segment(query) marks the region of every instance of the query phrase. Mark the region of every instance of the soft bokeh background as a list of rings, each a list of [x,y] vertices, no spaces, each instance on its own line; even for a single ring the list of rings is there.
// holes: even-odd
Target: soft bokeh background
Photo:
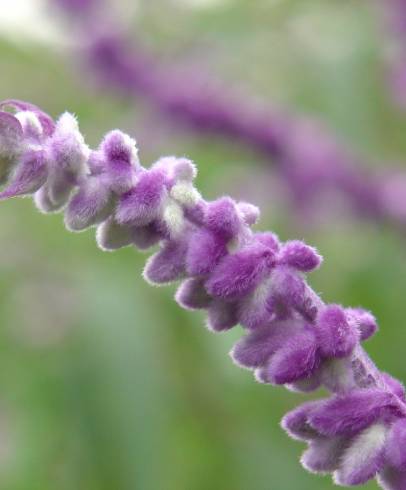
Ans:
[[[0,203],[0,488],[7,490],[313,490],[334,488],[330,480],[305,473],[298,461],[302,445],[287,438],[278,425],[282,415],[306,397],[255,383],[250,373],[234,367],[226,354],[240,331],[214,336],[203,327],[203,315],[183,311],[171,300],[175,288],[151,288],[140,278],[145,256],[127,248],[110,255],[97,250],[92,231],[77,235],[66,233],[60,216],[41,216],[28,199]],[[318,247],[326,260],[323,268],[312,276],[312,283],[326,300],[370,308],[377,316],[382,330],[366,345],[379,367],[406,381],[406,238],[405,233],[349,217],[341,208],[309,226],[296,218],[279,188],[270,162],[234,142],[191,134],[163,118],[144,101],[123,99],[95,84],[73,54],[73,27],[43,0],[0,0],[0,98],[29,99],[54,116],[67,109],[76,113],[90,145],[96,145],[106,130],[117,126],[137,136],[144,165],[166,153],[187,155],[199,164],[198,186],[209,198],[225,192],[261,205],[263,212],[262,227],[274,229],[283,239],[301,238]],[[370,156],[372,161],[402,160],[406,163],[406,117],[392,105],[386,89],[383,59],[387,48],[382,37],[381,15],[369,1],[349,0],[141,0],[131,2],[111,1],[111,6],[156,53],[173,63],[194,66],[207,75],[272,105],[281,105],[322,118],[350,145]],[[374,482],[364,488],[378,488]]]

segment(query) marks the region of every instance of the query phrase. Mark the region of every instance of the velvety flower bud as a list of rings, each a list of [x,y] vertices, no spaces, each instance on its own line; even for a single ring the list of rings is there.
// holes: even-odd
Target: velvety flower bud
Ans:
[[[138,181],[134,187],[120,198],[115,215],[117,222],[122,224],[129,225],[143,226],[148,224],[152,221],[157,218],[164,199],[166,195],[165,180],[164,172],[152,169],[141,174]]]
[[[344,309],[337,305],[329,305],[321,311],[317,319],[316,327],[317,337],[321,354],[326,357],[344,357],[350,354],[356,345],[358,340],[358,332],[356,328],[347,321],[346,315]]]
[[[164,238],[163,234],[158,225],[154,222],[147,225],[139,227],[132,227],[132,236],[133,244],[140,250],[146,250],[156,244]]]
[[[237,205],[238,210],[240,213],[245,224],[249,226],[251,226],[257,223],[260,217],[260,211],[258,207],[246,202],[239,202]]]
[[[0,157],[10,157],[20,152],[23,141],[23,130],[21,124],[17,118],[8,112],[0,111]]]
[[[396,403],[392,394],[373,388],[369,389],[362,389],[336,396],[322,403],[310,414],[309,421],[310,425],[322,434],[326,436],[345,435],[355,434],[369,426],[375,422],[387,412],[393,411],[396,412]]]
[[[306,298],[306,289],[304,279],[289,268],[284,266],[277,266],[272,274],[273,294],[276,300],[288,307],[297,310],[303,310]]]
[[[38,118],[34,112],[30,111],[17,112],[15,116],[19,121],[23,129],[24,136],[27,142],[34,143],[40,143],[44,139],[43,130],[42,126]]]
[[[348,321],[355,323],[359,331],[360,335],[360,339],[363,341],[367,339],[373,335],[378,330],[378,326],[375,317],[368,311],[361,308],[347,308],[345,311],[348,317]]]
[[[13,173],[10,179],[10,183],[4,191],[0,193],[0,199],[3,199],[35,193],[45,182],[48,174],[46,157],[43,150],[29,150],[22,156]]]
[[[236,364],[247,368],[254,369],[265,365],[269,359],[278,349],[282,348],[297,331],[298,327],[297,323],[293,320],[276,321],[266,327],[255,330],[246,335],[236,343],[230,353],[232,358]]]
[[[90,226],[103,222],[113,213],[115,201],[103,176],[89,176],[80,186],[78,192],[73,196],[68,205],[65,212],[65,224],[68,229],[72,231],[80,231],[84,230]]]
[[[185,274],[185,259],[186,247],[187,245],[185,241],[168,241],[162,246],[161,250],[149,258],[146,264],[143,274],[145,279],[152,284],[166,284],[183,278]]]
[[[21,125],[17,118],[6,112],[0,111],[0,184],[6,182],[12,169],[16,162],[16,160],[23,148],[23,133]]]
[[[130,227],[123,226],[117,223],[112,216],[97,227],[96,238],[97,245],[104,251],[113,251],[130,245],[133,243],[132,230]]]
[[[1,102],[0,105],[0,109],[6,109],[10,108],[17,112],[24,111],[29,111],[35,114],[39,121],[42,127],[43,135],[47,137],[51,136],[53,133],[55,128],[55,124],[52,118],[47,114],[40,109],[35,105],[27,102],[13,99],[9,99]]]
[[[405,452],[406,444],[406,418],[401,418],[394,423],[390,429],[388,436],[386,452],[389,464],[399,470],[406,471],[406,450]]]
[[[356,437],[342,455],[339,468],[334,474],[334,480],[336,484],[350,486],[362,484],[375,477],[378,472],[383,468],[385,461],[385,446],[387,431],[387,427],[382,424],[373,424]]]
[[[204,280],[199,278],[191,278],[193,279],[188,279],[182,282],[177,291],[175,297],[176,301],[183,307],[191,310],[208,308],[210,304],[212,299],[209,295],[208,295],[204,286]]]
[[[89,149],[85,143],[81,134],[78,129],[77,121],[70,113],[66,113],[61,116],[57,122],[55,130],[49,143],[49,169],[48,178],[45,186],[40,190],[40,194],[36,200],[38,206],[44,212],[54,211],[63,207],[69,199],[72,191],[79,181],[85,175],[86,169],[86,164],[89,153]],[[50,206],[43,204],[46,202],[50,203]]]
[[[262,245],[255,245],[244,248],[240,251],[225,257],[215,269],[206,283],[206,287],[209,293],[213,296],[230,300],[239,299],[252,291],[257,285],[272,269],[275,263],[275,259],[274,254],[271,249]]]
[[[239,302],[239,311],[238,315],[240,324],[248,329],[256,329],[269,323],[276,311],[276,305],[271,290],[271,281],[264,281],[251,293]]]
[[[310,401],[302,404],[295,409],[287,413],[283,418],[281,422],[282,428],[294,439],[302,441],[311,441],[320,438],[320,434],[308,422],[311,412],[319,406],[319,401]]]
[[[300,461],[304,468],[313,473],[330,473],[336,470],[338,467],[343,454],[348,444],[348,439],[344,437],[336,437],[332,438],[322,437],[317,437],[311,441],[307,450],[303,453]]]
[[[306,328],[302,331],[291,336],[281,348],[271,358],[267,366],[262,369],[260,375],[261,380],[277,384],[283,384],[292,383],[300,379],[309,377],[319,365],[320,359],[317,353],[317,346],[315,336],[311,330]]]
[[[213,271],[213,270],[219,262],[227,253],[226,244],[222,238],[208,230],[203,228],[193,233],[190,239],[186,256],[186,261],[188,273],[192,275],[206,275]]]
[[[279,251],[280,246],[280,242],[276,234],[275,234],[271,232],[259,232],[254,234],[254,238],[256,242],[260,243],[267,247],[268,247],[275,252]]]
[[[100,148],[107,160],[118,160],[135,167],[139,167],[138,152],[136,142],[131,137],[119,130],[114,130],[107,133],[102,142]]]
[[[236,205],[233,200],[227,197],[223,197],[211,203],[207,207],[205,221],[206,227],[225,241],[229,241],[237,235],[240,229],[241,221]]]
[[[322,257],[317,252],[314,248],[307,245],[300,241],[292,241],[285,243],[280,253],[279,263],[283,265],[287,265],[303,272],[309,272],[319,267],[322,261]]]
[[[210,304],[208,308],[207,327],[211,330],[215,332],[219,332],[231,329],[233,327],[238,324],[238,312],[237,305],[232,302],[226,302],[220,299],[213,299]]]

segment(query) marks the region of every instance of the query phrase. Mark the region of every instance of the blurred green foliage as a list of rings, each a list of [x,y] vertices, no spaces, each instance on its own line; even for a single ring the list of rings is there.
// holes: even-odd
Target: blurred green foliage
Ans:
[[[97,250],[92,232],[76,235],[66,233],[60,216],[41,217],[29,199],[1,203],[0,220],[0,352],[0,488],[7,490],[312,490],[333,488],[331,480],[306,473],[297,461],[303,446],[287,438],[279,426],[280,417],[306,397],[255,383],[250,373],[235,368],[226,355],[240,331],[214,336],[203,327],[204,316],[182,311],[172,300],[174,288],[151,288],[140,278],[145,256],[127,248],[111,255]],[[392,107],[386,91],[380,18],[367,2],[331,0],[256,0],[227,0],[209,8],[192,8],[174,0],[140,1],[132,22],[134,32],[164,60],[176,63],[194,63],[197,68],[237,89],[252,93],[265,104],[288,107],[323,118],[349,144],[371,156],[371,163],[395,157],[406,162],[406,117]],[[303,238],[320,249],[326,263],[310,280],[327,301],[370,308],[379,319],[381,332],[366,346],[379,367],[406,381],[405,342],[406,241],[404,234],[373,223],[357,221],[340,209],[323,225],[309,227],[294,216],[286,202],[271,192],[272,164],[244,147],[212,137],[200,137],[175,127],[140,99],[129,102],[93,84],[85,69],[59,46],[46,46],[31,42],[14,43],[4,37],[0,39],[0,99],[12,97],[33,101],[55,116],[67,109],[76,113],[90,145],[96,145],[105,131],[118,126],[138,137],[142,161],[147,165],[163,153],[186,154],[199,164],[198,186],[209,198],[225,192],[261,204],[264,212],[261,227],[274,229],[283,238]],[[261,193],[252,181],[256,174],[265,182]],[[375,482],[364,487],[377,488]]]

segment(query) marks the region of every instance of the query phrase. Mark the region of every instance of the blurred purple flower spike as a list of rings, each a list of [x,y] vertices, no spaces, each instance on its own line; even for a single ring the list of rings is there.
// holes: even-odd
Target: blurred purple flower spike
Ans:
[[[126,246],[147,249],[158,243],[158,250],[147,261],[143,275],[148,282],[158,285],[181,281],[175,296],[177,302],[184,308],[207,310],[207,328],[219,333],[240,324],[247,333],[235,345],[230,354],[236,364],[253,371],[257,380],[263,383],[286,386],[289,390],[311,392],[322,386],[332,393],[329,398],[305,403],[286,415],[281,423],[289,435],[309,444],[300,461],[305,468],[315,473],[331,473],[337,484],[350,486],[363,484],[376,476],[383,489],[404,490],[406,481],[406,404],[404,388],[400,382],[377,369],[360,345],[378,329],[372,313],[360,308],[344,308],[338,305],[326,305],[307,283],[305,274],[320,266],[322,259],[315,249],[299,241],[281,243],[274,233],[252,231],[251,226],[259,219],[259,211],[255,206],[226,197],[211,202],[204,200],[193,184],[197,172],[194,164],[185,158],[167,157],[160,159],[148,169],[140,165],[135,140],[118,130],[108,133],[97,150],[90,150],[85,143],[74,117],[67,112],[57,120],[52,131],[47,130],[42,112],[25,103],[14,102],[15,115],[0,111],[0,138],[2,157],[11,162],[2,199],[30,193],[42,212],[64,210],[66,227],[77,232],[95,225],[98,245],[104,250],[113,250]]]
[[[100,13],[97,25],[104,25],[103,29],[95,29],[93,16],[89,14],[85,0],[58,0],[73,19],[79,20],[87,48],[81,51],[86,60],[86,64],[106,86],[110,86],[125,97],[142,96],[155,105],[158,110],[180,124],[196,131],[238,140],[261,153],[270,160],[290,192],[291,199],[299,213],[309,215],[320,212],[319,200],[327,193],[343,196],[342,202],[359,217],[392,224],[395,228],[406,226],[406,211],[403,197],[406,192],[406,179],[402,170],[400,179],[396,171],[387,170],[388,164],[381,165],[385,170],[377,173],[351,149],[345,148],[341,141],[322,124],[314,119],[287,111],[260,109],[245,96],[230,95],[229,88],[222,90],[214,87],[197,74],[187,76],[183,73],[177,73],[176,67],[159,65],[149,53],[125,35],[122,29],[115,28],[106,14]],[[404,0],[390,0],[389,7],[398,12],[393,21],[394,29],[405,39],[406,27],[406,5]],[[402,65],[394,80],[405,100],[404,79],[405,70]],[[101,7],[103,0],[92,0],[93,6]]]

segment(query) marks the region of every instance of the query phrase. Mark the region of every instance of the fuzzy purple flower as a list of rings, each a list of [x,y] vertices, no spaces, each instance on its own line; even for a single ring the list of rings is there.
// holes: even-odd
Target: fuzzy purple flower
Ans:
[[[148,169],[140,165],[134,140],[118,130],[107,133],[97,150],[89,150],[72,115],[65,113],[55,122],[35,106],[15,101],[0,105],[15,112],[0,111],[0,156],[4,166],[2,199],[30,194],[42,212],[64,211],[66,228],[77,232],[95,225],[97,244],[104,250],[111,251],[128,245],[144,250],[158,244],[158,249],[147,261],[143,275],[148,282],[158,285],[181,281],[174,298],[183,308],[206,310],[208,329],[220,333],[240,324],[246,333],[233,347],[230,355],[236,364],[251,370],[259,382],[281,385],[295,391],[310,392],[322,386],[332,393],[329,398],[305,403],[286,415],[281,424],[290,435],[309,444],[300,461],[305,468],[315,473],[331,473],[336,483],[349,486],[362,484],[376,477],[384,489],[403,490],[406,484],[406,408],[405,393],[401,383],[376,368],[360,345],[378,329],[375,318],[366,310],[325,304],[306,282],[305,274],[317,268],[322,260],[316,250],[299,241],[282,242],[271,232],[253,232],[251,226],[258,220],[259,211],[255,206],[226,197],[208,203],[193,186],[197,168],[189,159],[172,157],[161,158]]]

